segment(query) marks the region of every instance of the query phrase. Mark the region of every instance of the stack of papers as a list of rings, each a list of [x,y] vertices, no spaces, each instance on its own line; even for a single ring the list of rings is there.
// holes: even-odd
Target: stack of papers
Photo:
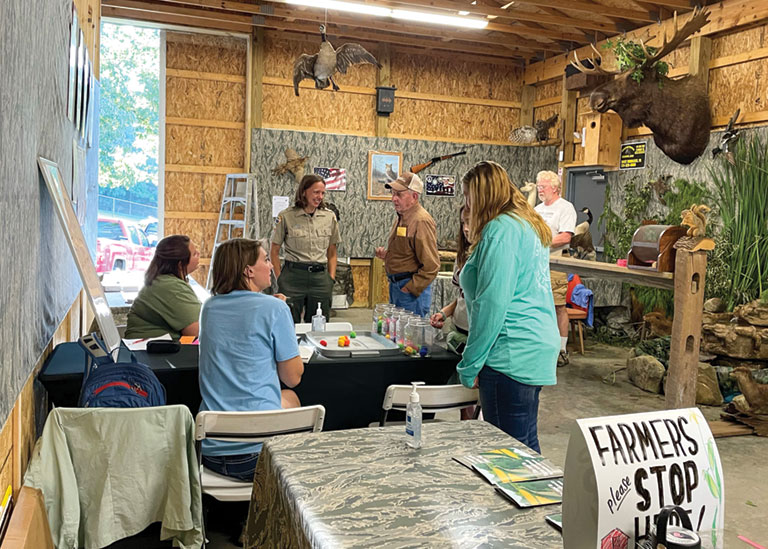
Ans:
[[[171,342],[172,338],[169,333],[162,336],[151,338],[123,339],[124,343],[129,350],[134,351],[140,350],[141,351],[146,351],[148,342],[150,341],[167,340]]]
[[[543,457],[530,451],[519,448],[505,448],[485,452],[478,455],[471,455],[453,458],[458,462],[476,471],[492,484],[498,492],[523,508],[560,503],[562,502],[563,483],[562,478],[563,474],[562,470]]]

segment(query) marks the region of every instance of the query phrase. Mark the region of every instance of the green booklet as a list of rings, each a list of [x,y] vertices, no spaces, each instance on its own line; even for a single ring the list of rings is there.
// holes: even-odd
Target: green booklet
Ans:
[[[528,481],[502,483],[495,486],[497,491],[523,508],[561,503],[562,502],[563,482],[562,478],[548,479]]]
[[[495,487],[497,491],[521,507],[528,507],[553,504],[562,502],[562,481],[563,471],[545,458],[530,450],[521,448],[502,448],[475,455],[469,455],[453,458],[459,463],[479,473]]]
[[[557,530],[562,531],[562,513],[555,513],[557,514],[546,515],[545,520],[555,527]]]
[[[502,483],[527,481],[563,477],[563,471],[547,459],[530,450],[519,448],[503,448],[477,454],[453,458],[463,465],[478,472],[494,485]]]

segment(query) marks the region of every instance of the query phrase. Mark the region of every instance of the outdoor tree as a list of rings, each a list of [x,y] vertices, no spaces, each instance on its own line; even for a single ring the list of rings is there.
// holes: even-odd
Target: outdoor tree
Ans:
[[[120,198],[124,198],[150,205],[157,205],[159,121],[159,38],[157,30],[103,23],[101,38],[101,92],[99,180],[100,194]]]

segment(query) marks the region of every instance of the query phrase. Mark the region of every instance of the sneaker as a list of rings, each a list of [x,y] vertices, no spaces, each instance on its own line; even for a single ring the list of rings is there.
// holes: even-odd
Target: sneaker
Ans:
[[[570,363],[569,362],[569,353],[566,351],[561,350],[559,353],[557,360],[557,367],[561,367],[565,366]]]

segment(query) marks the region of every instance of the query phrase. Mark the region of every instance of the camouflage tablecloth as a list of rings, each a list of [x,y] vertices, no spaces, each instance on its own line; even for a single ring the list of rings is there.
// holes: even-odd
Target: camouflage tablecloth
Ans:
[[[562,547],[561,535],[545,522],[545,515],[560,511],[560,506],[546,506],[523,511],[496,493],[492,486],[477,474],[454,461],[452,457],[498,448],[520,446],[517,441],[482,420],[423,424],[424,445],[419,451],[406,448],[403,425],[279,437],[266,442],[258,463],[246,533],[246,547],[281,548],[468,548],[502,548],[550,549]]]

